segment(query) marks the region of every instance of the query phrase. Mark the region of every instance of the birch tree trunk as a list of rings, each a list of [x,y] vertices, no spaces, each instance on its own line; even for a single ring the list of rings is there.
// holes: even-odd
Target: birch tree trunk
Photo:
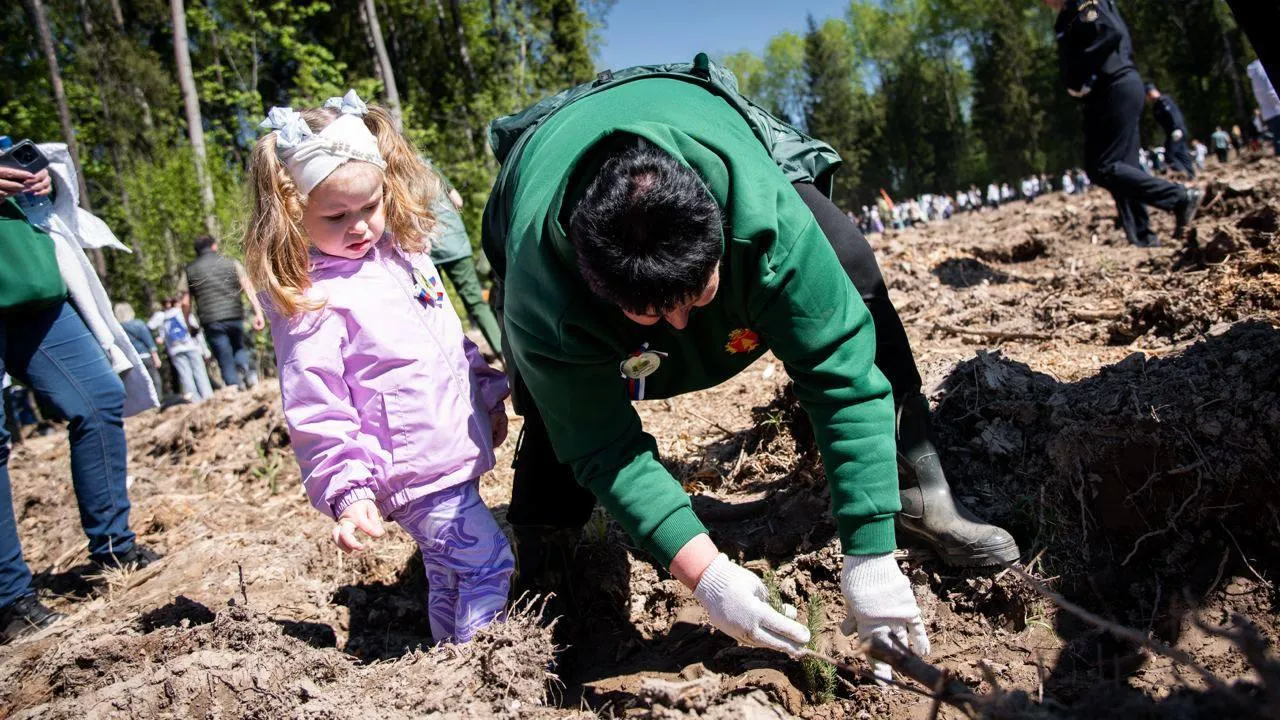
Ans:
[[[362,19],[367,21],[368,34],[372,43],[377,65],[381,74],[387,106],[392,118],[396,131],[402,131],[402,113],[399,95],[392,66],[387,53],[377,12],[375,0],[362,0]]]
[[[42,0],[24,0],[27,8],[37,29],[39,40],[48,66],[63,137],[72,159],[78,180],[81,208],[92,211],[91,201],[88,195],[86,180],[81,163],[68,103],[50,28],[45,14]]]
[[[86,210],[92,212],[92,203],[88,193],[87,182],[80,159],[78,146],[74,133],[69,106],[54,45],[51,31],[45,14],[42,0],[25,0],[26,7],[36,26],[39,39],[49,70],[63,137],[66,144],[76,173],[80,206]],[[105,257],[100,249],[88,249],[86,253],[100,279],[107,285],[107,277]]]
[[[452,22],[454,27],[459,54],[464,69],[469,91],[474,91],[476,77],[470,54],[458,0],[450,0],[450,7]]]
[[[208,171],[199,99],[191,67],[184,4],[183,0],[169,0],[172,16],[175,60],[179,82],[182,92],[190,142],[192,148],[206,231],[215,237],[219,235],[216,217],[214,213],[214,194]]]

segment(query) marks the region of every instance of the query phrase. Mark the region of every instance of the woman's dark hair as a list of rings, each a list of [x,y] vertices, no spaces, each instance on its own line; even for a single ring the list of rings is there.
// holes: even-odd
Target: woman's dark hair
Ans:
[[[647,142],[641,141],[607,158],[571,214],[569,234],[576,251],[580,271],[593,293],[629,313],[661,313],[702,294],[722,255],[722,215],[719,207],[698,175],[669,154]]]

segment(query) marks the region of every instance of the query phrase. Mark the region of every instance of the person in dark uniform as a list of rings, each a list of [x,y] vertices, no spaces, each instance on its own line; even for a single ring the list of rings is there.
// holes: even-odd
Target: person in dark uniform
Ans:
[[[1192,153],[1187,148],[1187,120],[1183,119],[1183,111],[1178,109],[1178,102],[1158,90],[1155,83],[1147,82],[1147,101],[1151,103],[1151,114],[1156,116],[1156,121],[1165,132],[1165,158],[1169,163],[1169,167],[1192,179],[1196,179],[1196,164],[1192,159]]]
[[[1131,244],[1142,247],[1158,246],[1160,242],[1150,227],[1146,204],[1177,214],[1176,237],[1192,221],[1202,196],[1201,191],[1145,174],[1139,165],[1139,122],[1143,108],[1143,84],[1136,67],[1130,34],[1113,0],[1045,0],[1046,4],[1060,10],[1055,25],[1062,78],[1069,94],[1083,102],[1086,169],[1094,182],[1110,191],[1115,198],[1121,223]]]
[[[1183,173],[1192,179],[1196,176],[1194,163],[1187,145],[1188,128],[1184,118],[1178,106],[1171,97],[1163,93],[1152,83],[1147,83],[1145,87],[1147,100],[1152,104],[1154,117],[1166,134],[1165,157],[1170,168]]]

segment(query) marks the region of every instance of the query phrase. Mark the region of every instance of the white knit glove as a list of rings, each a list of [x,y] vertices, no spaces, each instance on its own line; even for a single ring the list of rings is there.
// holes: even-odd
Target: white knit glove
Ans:
[[[768,591],[759,577],[754,573],[732,562],[721,552],[705,570],[694,591],[694,595],[707,611],[714,626],[745,645],[769,648],[793,655],[799,654],[810,640],[810,633],[806,627],[795,620],[796,612],[794,607],[784,605],[783,612],[775,611],[768,603]]]
[[[1175,129],[1171,134],[1171,138],[1173,142],[1177,142],[1181,140],[1183,136],[1183,131],[1179,129]]]
[[[908,646],[919,655],[926,655],[931,651],[920,612],[910,584],[890,552],[878,555],[856,556],[845,556],[840,584],[846,603],[847,617],[841,628],[844,635],[852,635],[855,629],[860,639],[867,640],[877,637],[891,644],[890,636],[895,636],[903,646]],[[891,679],[891,668],[885,663],[873,662],[873,670],[876,677],[886,681]]]

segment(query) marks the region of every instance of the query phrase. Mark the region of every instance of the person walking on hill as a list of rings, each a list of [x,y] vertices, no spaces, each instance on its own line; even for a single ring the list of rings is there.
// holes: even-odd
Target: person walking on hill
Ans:
[[[114,305],[114,313],[139,356],[151,379],[154,386],[159,394],[162,387],[162,383],[159,372],[161,363],[157,345],[151,331],[144,322],[137,318],[133,307],[128,303],[121,302]]]
[[[204,234],[195,240],[196,259],[187,265],[180,282],[180,303],[184,316],[190,315],[194,299],[195,314],[218,364],[223,384],[228,387],[250,388],[257,384],[258,377],[256,365],[245,331],[242,294],[248,297],[254,312],[251,326],[255,332],[265,328],[265,319],[254,288],[240,262],[219,253],[219,244],[215,238]]]
[[[166,298],[163,310],[152,316],[147,324],[150,329],[158,332],[170,360],[170,365],[178,379],[182,395],[187,402],[199,403],[212,397],[213,391],[205,362],[205,349],[197,334],[200,330],[200,326],[193,315],[184,311],[177,298]]]
[[[1143,85],[1136,68],[1130,36],[1114,0],[1045,0],[1046,4],[1060,10],[1055,24],[1062,79],[1068,93],[1084,105],[1085,164],[1093,181],[1111,192],[1115,199],[1121,224],[1130,243],[1141,248],[1159,245],[1159,240],[1150,228],[1146,205],[1151,205],[1176,214],[1176,236],[1193,220],[1202,196],[1201,191],[1148,175],[1139,166],[1140,141],[1139,122],[1143,107]]]
[[[1230,136],[1221,126],[1217,126],[1211,136],[1211,141],[1214,152],[1220,163],[1224,163],[1228,162],[1229,151],[1231,146],[1231,140]]]
[[[1195,164],[1198,169],[1203,170],[1206,166],[1206,160],[1208,152],[1208,147],[1196,138],[1191,141],[1191,147]]]
[[[127,486],[127,454],[124,418],[158,405],[152,382],[128,337],[114,317],[109,299],[82,248],[89,237],[115,247],[122,247],[101,220],[78,207],[76,176],[65,144],[38,145],[50,166],[35,173],[0,166],[0,375],[8,374],[29,387],[40,401],[66,419],[70,445],[71,478],[91,561],[97,568],[144,567],[160,557],[138,542],[129,525],[130,504]],[[0,645],[37,632],[64,617],[39,601],[29,566],[23,558],[8,469],[10,436],[0,403]],[[48,222],[36,226],[15,197],[52,197],[53,207]]]
[[[1265,69],[1260,60],[1255,60],[1247,66],[1247,73],[1250,79],[1254,95],[1259,107],[1259,114],[1269,133],[1274,152],[1280,156],[1280,98]]]
[[[1164,94],[1152,83],[1145,85],[1147,101],[1152,104],[1154,117],[1166,134],[1165,158],[1170,168],[1183,173],[1193,180],[1196,176],[1195,166],[1187,146],[1187,125],[1179,108],[1171,96]]]
[[[431,239],[430,259],[450,280],[468,315],[478,327],[494,354],[501,353],[501,332],[492,309],[485,299],[477,272],[470,240],[459,212],[463,206],[463,198],[447,177],[428,161],[426,165],[440,180],[443,190],[435,198],[432,208],[436,221],[436,235]]]

